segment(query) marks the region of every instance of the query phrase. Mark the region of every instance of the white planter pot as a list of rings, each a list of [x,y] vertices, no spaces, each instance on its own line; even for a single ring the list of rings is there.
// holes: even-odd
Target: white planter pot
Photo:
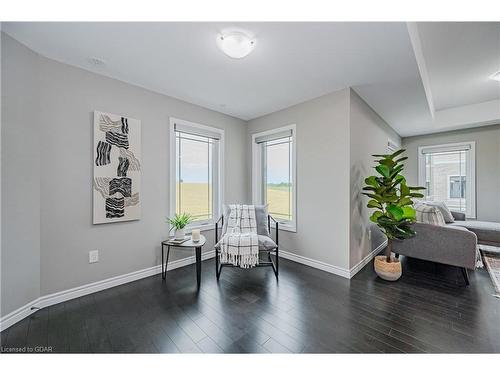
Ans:
[[[175,232],[175,239],[184,239],[185,237],[185,228],[181,229],[176,229]]]

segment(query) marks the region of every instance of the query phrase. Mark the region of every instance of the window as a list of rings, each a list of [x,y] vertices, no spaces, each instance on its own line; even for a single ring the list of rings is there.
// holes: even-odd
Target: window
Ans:
[[[468,142],[464,143],[457,143],[444,145],[419,147],[419,184],[426,187],[425,196],[425,200],[443,201],[451,210],[464,212],[470,218],[475,218],[475,142]]]
[[[170,215],[177,213],[189,213],[194,217],[191,226],[208,226],[216,221],[221,211],[220,208],[222,200],[221,181],[222,172],[221,167],[223,144],[223,130],[171,118],[171,153],[171,174]]]
[[[296,159],[295,144],[295,125],[289,126],[253,135],[252,139],[253,143],[253,200],[255,204],[268,204],[268,213],[279,222],[281,229],[292,231],[296,231],[296,180],[295,163]]]
[[[449,183],[448,198],[451,199],[465,199],[466,181],[466,177],[464,176],[448,176]]]

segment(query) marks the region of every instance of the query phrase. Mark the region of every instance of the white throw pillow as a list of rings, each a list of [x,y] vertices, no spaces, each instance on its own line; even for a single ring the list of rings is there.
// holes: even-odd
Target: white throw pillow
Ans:
[[[451,212],[445,203],[441,201],[426,201],[425,203],[431,206],[434,206],[438,208],[442,214],[445,221],[445,223],[452,223],[454,222],[454,218]]]
[[[446,224],[443,215],[438,207],[434,206],[421,202],[416,202],[414,206],[416,213],[416,218],[417,222],[422,223],[440,226],[444,226]]]

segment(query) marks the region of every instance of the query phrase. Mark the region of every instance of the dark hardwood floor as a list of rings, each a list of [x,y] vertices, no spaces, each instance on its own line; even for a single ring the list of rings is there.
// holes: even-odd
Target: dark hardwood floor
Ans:
[[[202,352],[211,353],[302,353],[397,353],[500,352],[500,300],[492,297],[493,289],[486,270],[470,272],[471,286],[464,287],[459,269],[403,258],[404,275],[398,282],[390,283],[377,278],[370,263],[351,280],[336,276],[280,258],[280,278],[278,283],[271,269],[263,268],[248,270],[224,268],[219,284],[215,280],[214,259],[203,262],[202,287],[197,293],[194,265],[168,272],[166,283],[158,275],[46,308],[39,311],[1,333],[1,344],[5,353],[10,348],[30,348],[34,351],[47,350],[54,352],[129,352],[152,353]]]

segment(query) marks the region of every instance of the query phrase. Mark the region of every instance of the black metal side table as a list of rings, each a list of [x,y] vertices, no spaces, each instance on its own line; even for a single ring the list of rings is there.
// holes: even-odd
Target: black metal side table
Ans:
[[[197,282],[197,287],[200,288],[201,278],[201,255],[202,247],[206,242],[206,238],[202,235],[200,235],[200,240],[196,242],[190,239],[180,244],[173,243],[169,240],[164,241],[161,243],[162,247],[162,279],[166,280],[166,275],[169,255],[171,246],[172,247],[180,248],[184,250],[189,249],[195,249],[196,264]],[[165,247],[167,247],[166,260],[164,255]]]

